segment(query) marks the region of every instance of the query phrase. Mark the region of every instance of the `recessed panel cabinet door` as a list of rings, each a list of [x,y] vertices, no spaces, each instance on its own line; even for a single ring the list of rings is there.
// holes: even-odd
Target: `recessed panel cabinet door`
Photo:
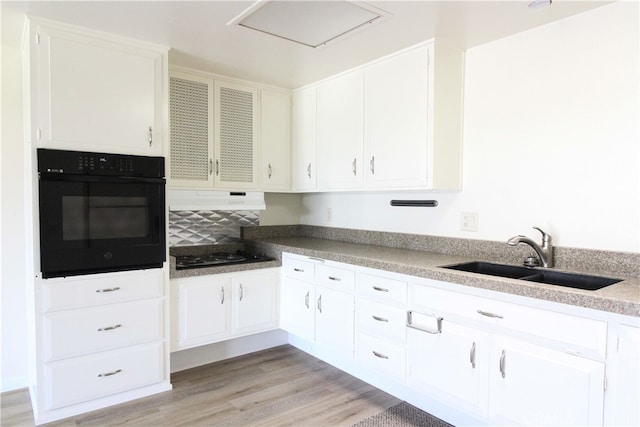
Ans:
[[[259,270],[252,274],[244,274],[233,279],[232,284],[233,290],[232,329],[232,335],[242,335],[274,328],[277,324],[277,276],[273,271]]]
[[[317,172],[316,151],[316,109],[316,87],[311,87],[294,92],[292,96],[292,162],[291,166],[292,182],[293,191],[312,191],[316,189]]]
[[[331,350],[336,354],[346,357],[353,357],[354,343],[354,297],[350,294],[322,287],[317,287],[315,298],[316,322],[315,340],[320,345]]]
[[[163,54],[103,39],[39,26],[36,38],[37,65],[33,71],[37,84],[35,91],[36,106],[35,125],[41,135],[37,144],[44,147],[137,154],[160,155],[163,151],[163,107],[164,87],[162,83],[163,67]]]
[[[281,308],[280,327],[286,331],[309,341],[314,341],[314,333],[315,311],[314,304],[315,298],[314,285],[291,278],[283,277],[281,287]]]
[[[260,127],[260,150],[261,154],[260,169],[260,190],[291,190],[291,145],[290,141],[291,119],[291,96],[286,93],[265,90],[261,90]]]
[[[494,337],[489,366],[489,421],[495,425],[529,425],[546,426],[553,425],[590,426],[603,425],[604,379],[605,367],[604,363],[506,338]]]

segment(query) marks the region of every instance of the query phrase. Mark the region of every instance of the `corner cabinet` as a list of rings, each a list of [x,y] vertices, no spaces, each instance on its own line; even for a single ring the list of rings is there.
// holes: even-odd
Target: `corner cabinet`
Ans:
[[[433,40],[388,56],[295,92],[300,101],[294,99],[293,122],[294,191],[309,191],[312,187],[304,177],[304,162],[299,161],[296,152],[304,153],[312,137],[309,133],[315,130],[317,141],[317,191],[417,189],[457,190],[461,188],[461,159],[463,104],[464,52]],[[316,95],[315,106],[311,95],[315,89]],[[307,129],[301,129],[302,122]]]
[[[150,155],[163,155],[166,129],[167,81],[167,48],[148,44],[43,20],[33,19],[29,21],[26,71],[28,75],[31,122],[30,140],[40,147],[86,151]]]

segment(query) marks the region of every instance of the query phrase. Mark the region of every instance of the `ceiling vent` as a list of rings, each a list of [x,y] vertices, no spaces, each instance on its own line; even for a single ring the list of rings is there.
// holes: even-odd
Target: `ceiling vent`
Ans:
[[[230,21],[227,25],[237,25],[268,34],[314,48],[317,48],[370,25],[381,21],[388,13],[362,2],[352,1],[301,1],[259,0],[238,16]]]

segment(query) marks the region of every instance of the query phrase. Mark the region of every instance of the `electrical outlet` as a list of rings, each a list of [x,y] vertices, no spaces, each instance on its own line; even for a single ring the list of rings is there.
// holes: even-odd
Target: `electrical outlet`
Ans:
[[[464,231],[468,231],[477,232],[478,230],[478,212],[461,212],[460,219],[460,230]]]

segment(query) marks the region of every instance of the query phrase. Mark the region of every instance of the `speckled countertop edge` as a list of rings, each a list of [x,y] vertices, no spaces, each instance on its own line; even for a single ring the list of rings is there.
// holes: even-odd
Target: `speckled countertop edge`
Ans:
[[[631,316],[640,317],[640,278],[617,276],[623,281],[596,291],[590,291],[504,278],[444,269],[441,266],[477,260],[467,257],[416,250],[395,248],[346,242],[312,237],[278,237],[257,240],[249,243],[279,259],[281,252],[287,252],[365,267],[458,284],[516,295]]]

